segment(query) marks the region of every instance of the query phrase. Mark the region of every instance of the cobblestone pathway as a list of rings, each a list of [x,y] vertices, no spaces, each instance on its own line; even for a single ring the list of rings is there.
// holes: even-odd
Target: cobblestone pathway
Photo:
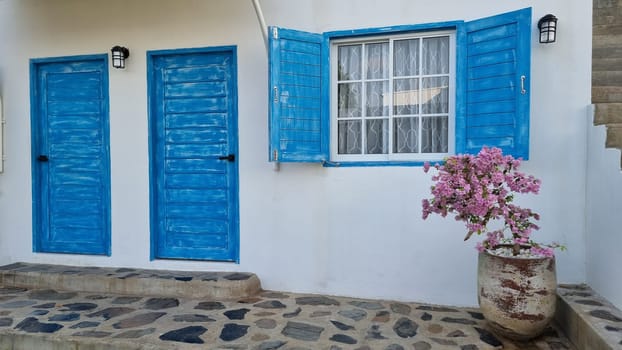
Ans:
[[[481,349],[573,349],[565,338],[552,327],[540,338],[528,343],[515,343],[498,337],[487,330],[482,316],[477,310],[409,303],[275,292],[264,292],[256,297],[232,301],[201,300],[184,298],[154,297],[68,292],[49,290],[28,290],[24,288],[0,287],[0,349],[7,339],[32,335],[48,341],[70,341],[82,344],[107,343],[114,349],[280,349],[284,350],[345,349],[415,350],[438,349],[476,350]]]

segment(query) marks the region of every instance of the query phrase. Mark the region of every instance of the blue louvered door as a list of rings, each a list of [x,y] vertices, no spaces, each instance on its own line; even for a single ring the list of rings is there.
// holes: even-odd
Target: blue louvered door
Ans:
[[[158,51],[148,53],[149,62],[151,189],[151,214],[152,258],[193,259],[231,261],[238,261],[238,182],[236,68],[234,47],[220,48]]]
[[[110,189],[108,99],[108,75],[106,55],[35,59],[31,61],[31,107],[32,141],[33,207],[33,244],[36,252],[110,255]]]

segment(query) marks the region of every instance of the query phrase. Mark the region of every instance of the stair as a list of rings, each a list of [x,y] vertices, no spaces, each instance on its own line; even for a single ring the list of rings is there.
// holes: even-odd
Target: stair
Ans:
[[[49,289],[79,292],[102,293],[133,295],[153,295],[188,298],[198,298],[220,300],[246,298],[258,294],[261,290],[260,282],[257,276],[251,273],[229,272],[199,272],[135,269],[127,268],[75,267],[57,265],[20,263],[0,267],[0,286],[33,289]]]
[[[617,0],[593,0],[593,7],[592,67],[592,102],[595,106],[594,125],[605,125],[607,129],[606,148],[616,148],[622,150],[622,3]]]
[[[578,349],[601,350],[611,350],[622,349],[622,312],[592,290],[588,285],[560,285],[558,289],[558,300],[555,318],[556,322],[569,339]]]

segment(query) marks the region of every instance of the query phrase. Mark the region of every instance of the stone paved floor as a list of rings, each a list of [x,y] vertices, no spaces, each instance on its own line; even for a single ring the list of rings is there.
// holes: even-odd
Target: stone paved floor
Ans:
[[[31,290],[13,287],[0,287],[0,349],[11,348],[2,346],[10,337],[13,341],[33,335],[44,342],[105,343],[112,349],[279,349],[283,350],[324,349],[373,349],[388,350],[411,349],[459,349],[463,350],[506,349],[549,350],[572,349],[568,341],[553,328],[548,329],[543,336],[527,343],[516,343],[497,337],[488,331],[482,316],[477,310],[409,303],[264,291],[256,297],[232,301],[201,300],[197,299],[66,292],[51,290]]]

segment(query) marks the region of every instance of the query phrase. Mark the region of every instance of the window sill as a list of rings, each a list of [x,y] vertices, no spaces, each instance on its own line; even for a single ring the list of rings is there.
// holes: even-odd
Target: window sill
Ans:
[[[427,162],[431,164],[435,164],[437,163],[441,164],[445,161],[441,159],[442,160],[416,161],[345,161],[341,162],[329,161],[325,161],[321,164],[325,167],[370,167],[389,166],[412,167],[419,166],[423,166]]]

